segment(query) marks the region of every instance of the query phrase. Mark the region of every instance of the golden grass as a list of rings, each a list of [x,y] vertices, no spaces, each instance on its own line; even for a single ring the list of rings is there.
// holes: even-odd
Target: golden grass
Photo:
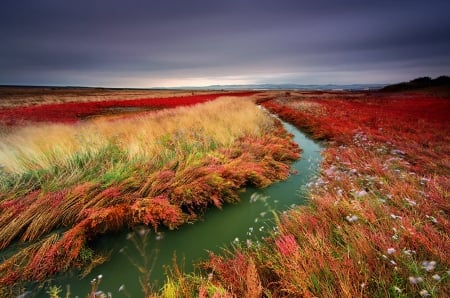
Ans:
[[[178,96],[184,96],[204,94],[218,93],[218,91],[201,91],[179,90],[156,90],[134,89],[118,89],[96,88],[51,88],[41,87],[37,88],[17,87],[0,87],[0,108],[35,105],[40,104],[62,103],[69,102],[86,102],[110,100],[136,99],[147,98],[160,98]],[[226,94],[227,90],[222,92]]]
[[[198,218],[207,207],[214,205],[220,208],[224,204],[238,201],[238,189],[245,185],[264,186],[289,176],[289,163],[299,157],[299,149],[282,125],[256,106],[250,96],[246,99],[228,97],[190,107],[186,107],[121,118],[95,118],[75,125],[43,124],[18,128],[4,135],[0,142],[0,162],[2,166],[0,173],[0,249],[5,249],[16,243],[21,243],[15,255],[7,258],[0,269],[0,283],[14,285],[21,281],[42,280],[53,274],[76,268],[81,269],[98,259],[89,249],[89,241],[101,234],[142,224],[152,226],[155,230],[162,225],[173,228]],[[60,233],[50,249],[46,249],[44,239],[56,231]]]
[[[266,297],[449,297],[450,293],[450,230],[449,205],[450,174],[449,161],[450,151],[448,114],[450,107],[448,100],[421,95],[391,95],[326,92],[304,92],[291,96],[279,94],[273,101],[265,100],[264,105],[283,119],[309,131],[313,137],[328,139],[327,148],[322,152],[323,160],[318,178],[310,184],[309,203],[282,214],[277,222],[276,230],[259,245],[245,246],[241,243],[224,256],[212,254],[202,267],[207,272],[214,272],[214,276],[210,281],[195,275],[192,279],[191,296],[195,296],[210,283],[227,290],[228,296],[243,297],[250,280],[242,280],[248,260],[253,260]]]
[[[57,124],[44,124],[24,127],[2,137],[0,144],[0,165],[9,173],[20,174],[33,169],[47,169],[54,165],[65,165],[76,155],[85,154],[94,154],[112,142],[122,150],[126,151],[130,159],[157,159],[165,149],[167,144],[162,144],[165,140],[175,142],[172,147],[179,148],[186,139],[195,140],[199,146],[207,146],[213,143],[220,147],[229,145],[238,138],[247,135],[259,135],[262,128],[272,125],[272,120],[255,106],[252,102],[241,98],[224,97],[218,100],[193,107],[184,107],[172,110],[163,110],[141,116],[122,119],[110,120],[98,118],[75,125]],[[169,136],[174,135],[180,137],[169,140]],[[175,143],[179,139],[181,143]],[[224,111],[228,111],[225,116]]]

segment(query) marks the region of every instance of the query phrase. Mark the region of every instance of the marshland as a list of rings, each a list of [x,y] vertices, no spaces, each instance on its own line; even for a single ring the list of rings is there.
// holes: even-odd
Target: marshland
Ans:
[[[127,1],[96,0],[60,1],[49,0],[27,1],[2,0],[0,18],[0,297],[22,298],[195,297],[205,298],[364,297],[450,297],[450,0],[366,1],[247,0]]]
[[[0,254],[0,292],[3,296],[32,295],[63,297],[78,294],[96,298],[111,291],[111,296],[180,297],[399,297],[421,296],[444,297],[449,296],[449,183],[450,151],[449,126],[450,104],[445,95],[427,92],[313,91],[211,92],[199,95],[191,93],[133,98],[97,99],[95,107],[82,94],[63,103],[52,101],[51,89],[46,100],[33,105],[3,104],[0,110],[1,129],[0,154]],[[174,261],[163,269],[157,258],[163,258],[164,241],[181,244],[173,239],[184,234],[192,242],[202,242],[191,235],[204,236],[203,243],[195,247],[199,257],[183,259],[181,246]],[[134,284],[107,282],[108,275],[121,276],[126,270],[137,271]],[[118,112],[121,108],[145,105],[146,109]],[[215,234],[230,234],[214,243]],[[297,162],[308,162],[306,168],[296,168]],[[125,260],[108,267],[120,255]],[[76,286],[82,284],[86,290],[79,294]],[[123,245],[127,246],[124,254],[117,253]],[[163,273],[156,284],[156,271]],[[71,113],[64,113],[69,104]],[[264,222],[262,213],[269,214]]]

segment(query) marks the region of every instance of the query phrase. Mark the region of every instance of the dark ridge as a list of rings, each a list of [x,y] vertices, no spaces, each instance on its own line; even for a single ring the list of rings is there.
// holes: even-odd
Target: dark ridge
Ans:
[[[434,79],[427,77],[420,77],[412,80],[408,82],[404,82],[390,85],[384,87],[379,90],[382,92],[397,92],[427,90],[439,88],[450,90],[450,76],[440,76]]]

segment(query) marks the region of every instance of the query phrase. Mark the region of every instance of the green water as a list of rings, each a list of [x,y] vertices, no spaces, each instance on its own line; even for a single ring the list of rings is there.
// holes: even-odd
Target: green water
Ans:
[[[157,290],[164,281],[165,267],[172,264],[173,256],[175,252],[179,264],[183,263],[184,270],[188,272],[193,270],[193,263],[206,258],[209,251],[220,252],[221,248],[231,246],[233,242],[239,240],[242,245],[248,245],[248,241],[255,243],[273,227],[273,217],[270,210],[283,211],[305,202],[306,185],[315,175],[321,160],[320,153],[322,149],[321,145],[313,141],[293,126],[284,122],[285,128],[294,135],[294,141],[298,143],[303,150],[301,159],[292,164],[293,174],[286,180],[272,185],[264,189],[247,188],[241,195],[241,203],[234,205],[225,205],[221,210],[212,208],[207,211],[202,220],[190,225],[184,225],[178,230],[171,231],[162,229],[159,235],[150,232],[147,250],[147,255],[155,254],[158,249],[151,277]],[[143,297],[139,283],[139,272],[131,263],[129,259],[119,250],[124,249],[130,257],[138,263],[142,264],[143,259],[137,251],[134,244],[127,238],[127,232],[104,236],[95,243],[96,248],[112,251],[111,260],[104,264],[97,267],[85,278],[81,280],[75,275],[68,275],[56,278],[53,283],[61,286],[65,291],[65,285],[70,284],[72,297],[86,297],[90,290],[90,281],[101,273],[103,277],[99,289],[106,293],[110,291],[113,297],[125,297],[117,291],[121,285],[125,285],[128,293],[133,297]],[[44,292],[37,296],[48,297]],[[260,197],[255,201],[250,198]],[[140,237],[136,233],[133,237]]]

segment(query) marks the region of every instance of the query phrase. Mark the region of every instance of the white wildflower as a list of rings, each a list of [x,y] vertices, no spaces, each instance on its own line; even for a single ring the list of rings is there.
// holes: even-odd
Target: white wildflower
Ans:
[[[438,274],[434,274],[432,277],[433,279],[437,281],[441,280],[441,276]]]
[[[421,297],[428,297],[430,296],[429,292],[425,289],[422,289],[419,293]]]
[[[395,248],[388,248],[387,251],[388,254],[390,255],[394,253],[395,253],[396,249],[395,251]]]
[[[394,214],[392,213],[391,212],[390,217],[395,220],[396,219],[400,219],[403,217]]]
[[[156,238],[154,239],[158,241],[163,239],[164,238],[164,234],[162,232],[158,232],[155,237]]]
[[[147,228],[142,226],[140,227],[136,230],[139,236],[143,237],[147,235],[148,234],[150,230]]]
[[[346,220],[350,223],[356,222],[359,218],[357,217],[359,216],[353,215],[349,214],[351,215],[346,216]]]
[[[394,155],[405,155],[405,152],[397,149],[392,149],[390,153]]]
[[[368,193],[364,190],[360,190],[362,191],[359,191],[355,193],[355,197],[360,198],[366,196]]]
[[[414,250],[406,249],[408,250],[403,250],[403,253],[408,256],[410,256],[416,253]]]
[[[430,272],[434,270],[436,266],[436,261],[423,261],[422,263],[422,267],[428,272]]]
[[[410,276],[408,279],[411,284],[417,284],[423,282],[423,278],[419,276],[420,277],[416,277]]]
[[[417,205],[417,201],[416,203],[414,200],[407,198],[405,198],[405,202],[406,200],[408,204],[413,207]]]

